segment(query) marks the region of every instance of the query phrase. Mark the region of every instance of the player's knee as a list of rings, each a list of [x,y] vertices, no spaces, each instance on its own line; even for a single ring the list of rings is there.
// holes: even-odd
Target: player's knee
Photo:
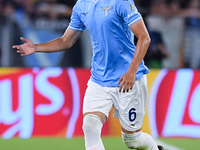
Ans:
[[[92,123],[89,121],[88,116],[87,114],[84,118],[83,123],[83,124],[82,128],[84,132],[87,132],[91,130],[92,128]]]
[[[100,131],[102,127],[102,123],[99,117],[95,115],[91,114],[89,114],[85,116],[83,121],[83,125],[82,128],[85,134],[89,133],[93,134],[91,133],[98,133],[98,131]]]
[[[123,141],[128,148],[130,149],[134,149],[138,148],[140,141],[140,136],[141,132],[136,133],[132,134],[129,134],[122,132],[122,137]]]

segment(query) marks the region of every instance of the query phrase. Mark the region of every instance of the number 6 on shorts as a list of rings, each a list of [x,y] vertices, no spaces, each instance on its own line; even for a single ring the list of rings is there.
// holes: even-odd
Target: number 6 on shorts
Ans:
[[[130,109],[129,114],[129,119],[132,123],[136,118],[136,111],[135,113],[136,109],[135,108],[131,108],[133,109]]]

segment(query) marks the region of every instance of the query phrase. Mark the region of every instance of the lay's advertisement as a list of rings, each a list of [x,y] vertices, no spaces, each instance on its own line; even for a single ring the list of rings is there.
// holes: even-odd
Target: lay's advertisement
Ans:
[[[87,82],[90,77],[90,70],[88,69],[50,67],[48,68],[0,68],[0,137],[6,139],[17,137],[21,138],[42,137],[67,137],[65,138],[79,137],[83,137],[82,124],[83,117],[82,112],[82,107],[84,94],[87,87]],[[154,137],[181,137],[200,138],[200,71],[188,69],[170,70],[163,69],[161,70],[152,70],[148,75],[148,86],[149,94],[146,114],[144,118],[143,131],[150,133]],[[118,120],[112,117],[113,110],[111,111],[110,117],[104,125],[102,133],[102,136],[121,136],[120,131],[120,125]]]

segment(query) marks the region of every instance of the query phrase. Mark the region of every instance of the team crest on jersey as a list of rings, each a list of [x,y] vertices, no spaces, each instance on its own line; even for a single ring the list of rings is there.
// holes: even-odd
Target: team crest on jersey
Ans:
[[[109,10],[113,7],[102,7],[102,8],[105,12],[105,16],[108,16],[109,12]]]
[[[133,10],[136,10],[135,6],[132,4],[130,4],[131,13]]]

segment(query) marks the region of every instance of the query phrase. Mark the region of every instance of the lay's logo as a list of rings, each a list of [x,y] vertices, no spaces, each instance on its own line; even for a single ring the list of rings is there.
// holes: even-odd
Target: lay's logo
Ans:
[[[74,136],[82,136],[83,134],[81,127],[82,125],[82,115],[81,110],[82,106],[82,101],[86,87],[86,84],[90,76],[90,71],[88,70],[69,68],[65,69],[57,67],[53,68],[24,68],[17,71],[10,70],[10,72],[15,72],[2,75],[2,69],[0,69],[0,138],[8,139],[17,136],[21,138],[29,138],[35,136],[59,136],[70,138]]]

